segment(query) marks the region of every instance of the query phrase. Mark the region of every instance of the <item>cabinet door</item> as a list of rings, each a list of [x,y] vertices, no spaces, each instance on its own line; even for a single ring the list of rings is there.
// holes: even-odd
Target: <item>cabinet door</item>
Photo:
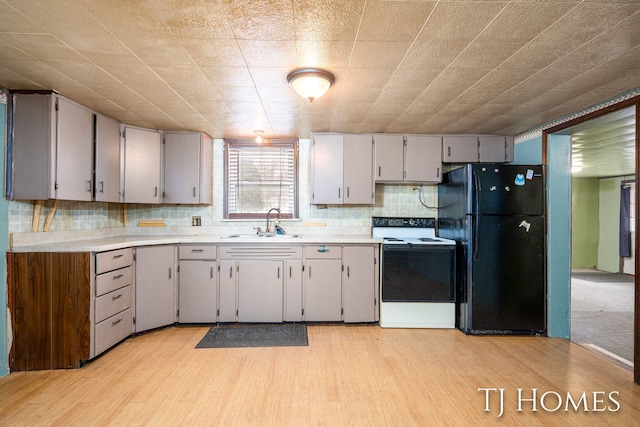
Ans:
[[[180,260],[179,283],[179,323],[212,323],[217,321],[217,265],[216,261],[210,260]]]
[[[478,137],[479,139],[479,151],[480,155],[479,162],[498,162],[503,163],[508,161],[508,150],[507,137],[503,136],[489,135],[482,135]]]
[[[274,260],[240,260],[238,264],[238,322],[255,322],[278,323],[283,321],[283,262]]]
[[[153,203],[158,204],[160,200],[160,193],[162,150],[161,135],[159,131],[129,127],[125,127],[124,160],[124,203]]]
[[[313,259],[311,260],[306,260],[306,264],[304,298],[305,303],[304,310],[304,315],[305,321],[342,321],[342,292],[341,275],[342,263],[340,259]]]
[[[474,135],[445,135],[443,138],[443,162],[448,163],[463,163],[478,162],[479,157],[478,146],[478,138]]]
[[[373,204],[374,200],[373,155],[374,146],[371,135],[365,135],[345,134],[343,141],[343,174],[344,204]]]
[[[404,171],[404,137],[401,135],[375,135],[375,182],[399,182],[403,181]]]
[[[148,247],[137,247],[136,252],[136,297],[135,330],[138,332],[172,324],[176,321],[175,296],[175,246],[150,246]]]
[[[313,204],[343,204],[343,135],[316,135],[313,137],[312,150],[312,196],[311,200]]]
[[[375,322],[376,305],[375,256],[375,251],[373,246],[348,246],[343,248],[342,254],[344,269],[342,275],[343,303],[344,313],[344,322]]]
[[[120,202],[120,169],[121,155],[120,125],[119,123],[101,114],[96,114],[96,171],[95,194],[95,200],[103,202]]]
[[[233,322],[237,321],[237,284],[236,279],[237,273],[236,268],[236,261],[228,260],[219,261],[219,322]]]
[[[93,112],[62,97],[58,97],[58,131],[56,177],[56,198],[63,200],[92,201],[93,196],[92,180],[93,166]]]
[[[405,180],[409,182],[441,182],[442,148],[442,138],[434,136],[410,135],[407,136],[405,158]]]
[[[285,261],[284,294],[284,307],[283,314],[285,322],[298,322],[302,321],[302,309],[303,305],[302,294],[302,260],[289,260]]]
[[[200,175],[201,153],[201,147],[200,134],[183,132],[177,133],[165,132],[164,137],[164,185],[163,194],[165,203],[188,204],[195,204],[199,203],[200,197],[200,184],[199,179]]]

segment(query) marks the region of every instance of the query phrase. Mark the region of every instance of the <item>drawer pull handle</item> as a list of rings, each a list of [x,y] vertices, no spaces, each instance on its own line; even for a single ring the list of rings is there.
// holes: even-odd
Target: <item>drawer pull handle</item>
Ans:
[[[125,275],[121,274],[117,274],[119,275],[113,276],[112,280],[116,280],[121,278]]]
[[[203,252],[203,249],[192,249],[191,252],[194,253],[198,253]]]
[[[114,326],[122,322],[122,318],[121,318],[117,320],[112,322],[112,326]]]
[[[112,301],[114,301],[122,297],[123,295],[121,294],[116,295],[118,296],[113,296],[112,299]]]
[[[317,250],[317,252],[322,253],[328,252],[330,250],[328,249],[324,246],[320,246]]]
[[[118,255],[114,255],[113,258],[113,259],[117,259],[122,257],[125,255],[123,254],[116,254]]]

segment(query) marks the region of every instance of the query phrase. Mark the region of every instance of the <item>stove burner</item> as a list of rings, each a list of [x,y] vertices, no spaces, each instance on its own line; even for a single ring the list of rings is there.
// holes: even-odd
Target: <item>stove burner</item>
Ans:
[[[393,237],[384,237],[382,238],[386,241],[395,242],[403,242],[404,240]]]
[[[437,242],[440,240],[438,239],[427,237],[417,239],[423,242]]]

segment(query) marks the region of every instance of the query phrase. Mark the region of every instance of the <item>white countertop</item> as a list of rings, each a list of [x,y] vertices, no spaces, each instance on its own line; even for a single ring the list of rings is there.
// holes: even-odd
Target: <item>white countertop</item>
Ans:
[[[259,245],[266,244],[290,245],[309,244],[375,244],[382,243],[382,239],[374,239],[370,235],[360,234],[327,235],[323,234],[301,234],[299,238],[283,237],[258,237],[248,234],[237,237],[228,237],[232,234],[224,234],[220,235],[192,233],[188,234],[142,234],[95,237],[84,239],[76,233],[75,239],[55,241],[37,244],[30,243],[26,244],[12,245],[10,251],[15,252],[99,252],[120,249],[128,247],[170,244],[255,244]]]

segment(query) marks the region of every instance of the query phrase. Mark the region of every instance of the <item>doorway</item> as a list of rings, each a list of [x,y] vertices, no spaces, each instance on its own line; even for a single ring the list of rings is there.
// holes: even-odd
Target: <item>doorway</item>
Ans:
[[[634,351],[634,336],[635,210],[635,142],[636,136],[635,105],[570,127],[572,176],[571,183],[571,239],[572,243],[571,260],[571,316],[570,339],[575,342],[628,369],[633,369]]]

